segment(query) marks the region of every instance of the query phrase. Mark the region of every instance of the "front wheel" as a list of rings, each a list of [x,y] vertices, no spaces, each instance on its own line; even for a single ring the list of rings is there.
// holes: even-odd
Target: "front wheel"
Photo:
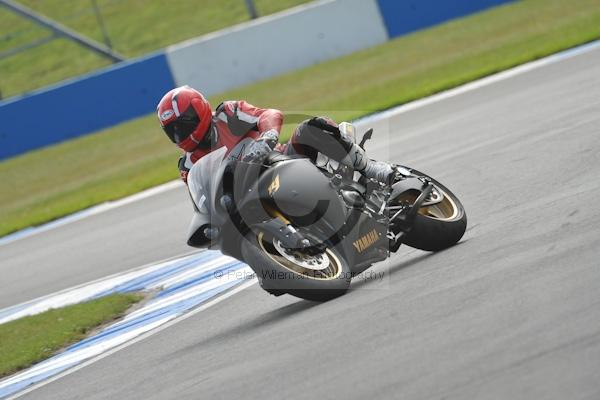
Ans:
[[[278,295],[286,293],[308,300],[319,301],[325,301],[343,295],[350,285],[351,273],[347,262],[334,247],[328,247],[323,253],[315,255],[305,254],[298,250],[289,250],[284,248],[276,237],[264,232],[248,232],[242,244],[242,254],[245,262],[249,264],[256,273],[262,288],[272,294]]]
[[[462,238],[466,230],[467,224],[467,218],[466,211],[456,195],[438,181],[419,171],[412,169],[411,173],[417,176],[423,176],[429,178],[437,191],[443,194],[443,198],[441,202],[429,206],[421,207],[418,211],[411,229],[402,239],[402,243],[415,248],[427,251],[439,251],[454,245]],[[418,193],[414,194],[408,193],[407,196],[415,196],[414,199],[403,199],[410,202],[415,200]]]

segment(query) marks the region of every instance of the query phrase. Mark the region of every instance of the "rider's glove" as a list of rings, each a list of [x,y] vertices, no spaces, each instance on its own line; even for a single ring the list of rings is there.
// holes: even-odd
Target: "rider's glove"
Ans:
[[[265,141],[270,147],[272,149],[275,147],[278,141],[279,134],[276,129],[271,129],[267,131],[266,131],[261,134],[257,140],[260,141]]]
[[[243,159],[244,162],[261,162],[272,150],[272,148],[266,140],[259,139],[249,145],[249,146],[245,152]]]

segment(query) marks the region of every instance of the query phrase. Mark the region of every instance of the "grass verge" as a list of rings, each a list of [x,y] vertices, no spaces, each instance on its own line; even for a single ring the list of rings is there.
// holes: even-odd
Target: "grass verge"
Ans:
[[[125,57],[139,56],[174,43],[243,22],[250,19],[244,0],[195,1],[133,0],[96,0],[105,24],[107,32],[114,49]],[[43,45],[0,60],[0,90],[4,98],[35,89],[64,79],[82,74],[110,64],[108,60],[66,39],[59,38]],[[57,0],[17,0],[22,4],[102,43],[103,37],[91,1],[73,1]],[[49,36],[50,32],[0,6],[1,35],[0,52],[9,50]],[[254,0],[259,15],[267,15],[302,3],[308,0]]]
[[[133,304],[144,298],[137,294],[115,294],[87,302],[47,311],[43,313],[0,324],[0,378],[11,374],[28,367],[51,356],[64,347],[82,339],[94,328],[118,318]]]
[[[402,37],[373,48],[215,96],[210,100],[216,105],[220,100],[240,98],[260,106],[270,106],[293,111],[311,110],[340,119],[349,119],[417,99],[558,51],[600,38],[600,3],[596,0],[527,0],[509,4]],[[153,114],[104,131],[20,156],[0,163],[0,235],[28,226],[41,223],[107,200],[115,199],[176,178],[177,152],[162,135]]]

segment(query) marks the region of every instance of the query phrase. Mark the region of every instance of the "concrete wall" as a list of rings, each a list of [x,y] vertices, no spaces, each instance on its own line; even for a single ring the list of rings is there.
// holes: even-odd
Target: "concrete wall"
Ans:
[[[150,56],[116,65],[21,97],[0,101],[0,160],[31,150],[92,132],[153,112],[160,97],[172,87],[187,84],[197,87],[209,95],[344,55],[382,43],[394,37],[511,0],[321,0],[274,15],[246,23],[173,46]]]
[[[210,95],[276,75],[338,57],[385,42],[388,37],[376,0],[327,0],[294,9],[177,45],[167,48],[167,58],[177,85],[187,84],[202,89],[205,94]]]

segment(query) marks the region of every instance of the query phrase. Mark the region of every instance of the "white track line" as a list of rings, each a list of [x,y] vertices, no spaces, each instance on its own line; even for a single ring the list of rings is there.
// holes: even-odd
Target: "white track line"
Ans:
[[[470,92],[531,71],[590,52],[596,49],[600,48],[600,40],[595,41],[530,62],[509,69],[471,82],[437,94],[408,103],[374,114],[360,118],[354,123],[359,124],[367,124],[384,119],[388,119],[391,117],[435,103]]]
[[[175,180],[143,191],[138,193],[118,200],[106,202],[77,212],[72,214],[38,226],[28,228],[0,237],[0,246],[25,238],[74,222],[132,203],[184,186],[182,180]]]

